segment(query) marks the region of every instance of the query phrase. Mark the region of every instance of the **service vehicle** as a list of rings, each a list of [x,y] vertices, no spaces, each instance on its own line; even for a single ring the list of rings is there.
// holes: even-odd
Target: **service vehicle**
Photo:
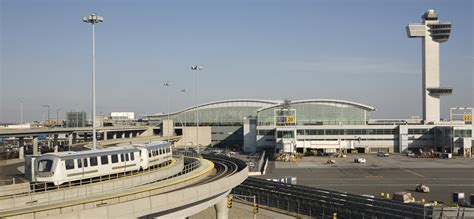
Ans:
[[[387,152],[379,152],[378,151],[377,156],[382,157],[389,157],[389,153]]]
[[[417,184],[415,187],[415,191],[418,192],[424,193],[428,193],[430,192],[430,188],[427,186],[423,184]]]

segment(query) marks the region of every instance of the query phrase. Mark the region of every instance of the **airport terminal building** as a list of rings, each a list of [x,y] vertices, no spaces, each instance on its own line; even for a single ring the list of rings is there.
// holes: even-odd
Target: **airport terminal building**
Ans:
[[[329,152],[339,151],[369,153],[380,151],[398,153],[404,153],[408,150],[419,151],[434,150],[438,152],[448,152],[470,156],[473,143],[472,107],[456,108],[462,111],[454,116],[451,108],[449,121],[440,120],[440,98],[453,92],[453,88],[441,86],[439,59],[440,44],[448,41],[451,30],[451,22],[438,21],[438,13],[430,8],[422,15],[422,23],[411,23],[406,26],[407,36],[411,38],[420,38],[422,42],[422,104],[422,119],[376,120],[369,118],[375,107],[349,101],[330,99],[290,100],[226,100],[201,105],[168,115],[164,114],[148,116],[149,123],[162,126],[162,135],[183,135],[183,139],[177,145],[209,145],[242,146],[245,151],[251,152],[269,148],[288,153],[304,152],[308,150],[317,150]],[[198,130],[194,121],[199,121]]]
[[[249,152],[270,148],[287,153],[303,153],[309,150],[317,150],[327,152],[346,151],[344,152],[372,153],[382,151],[394,153],[403,153],[409,150],[433,150],[441,152],[452,152],[461,154],[470,153],[472,145],[472,123],[468,121],[442,121],[431,124],[423,124],[421,119],[391,120],[376,120],[370,118],[371,112],[376,111],[374,107],[354,102],[330,99],[317,99],[292,101],[239,99],[240,100],[226,100],[204,104],[173,113],[148,116],[149,122],[156,125],[161,125],[163,129],[172,128],[172,134],[184,136],[176,145],[195,145],[199,144],[204,146],[243,147],[244,151]],[[197,111],[199,115],[199,139],[197,141],[196,118]],[[164,126],[167,122],[172,124]]]

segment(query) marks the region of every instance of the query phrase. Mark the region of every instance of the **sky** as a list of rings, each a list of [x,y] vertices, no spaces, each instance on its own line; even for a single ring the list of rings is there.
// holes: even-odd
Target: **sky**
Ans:
[[[441,21],[452,21],[453,28],[449,41],[440,45],[441,85],[454,88],[453,94],[442,98],[441,105],[442,117],[447,119],[450,107],[474,106],[473,0],[444,0],[419,1],[405,0],[319,0],[252,0],[228,1],[216,0],[190,1],[74,0],[69,1],[49,0],[0,0],[0,66],[0,122],[20,122],[21,102],[23,102],[23,119],[26,123],[45,119],[47,109],[41,105],[50,104],[51,117],[55,118],[59,108],[59,117],[64,119],[64,112],[73,110],[92,111],[92,40],[91,25],[83,22],[81,18],[94,12],[104,17],[104,22],[96,25],[96,93],[98,114],[129,111],[142,115],[167,111],[167,96],[171,96],[170,111],[176,111],[195,103],[196,73],[190,70],[191,65],[198,64],[204,67],[197,75],[199,103],[230,99],[339,99],[357,102],[375,107],[372,118],[408,118],[422,115],[421,94],[421,39],[408,39],[404,27],[409,23],[420,23],[422,13],[431,8],[437,10]],[[171,82],[170,88],[162,85],[167,81]],[[184,88],[190,91],[184,94],[179,91]]]

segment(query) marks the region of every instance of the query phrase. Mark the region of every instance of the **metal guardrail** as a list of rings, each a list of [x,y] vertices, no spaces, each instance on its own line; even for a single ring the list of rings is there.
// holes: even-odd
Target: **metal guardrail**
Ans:
[[[187,174],[197,169],[201,166],[201,162],[197,159],[184,157],[183,159],[187,160],[187,164],[183,167],[182,171],[175,174],[164,177],[157,180],[147,181],[148,177],[136,177],[137,179],[130,180],[130,183],[125,184],[124,179],[121,184],[119,183],[114,183],[110,186],[106,186],[102,183],[98,185],[92,189],[87,189],[87,187],[74,186],[68,187],[55,186],[54,189],[51,187],[45,187],[48,189],[39,190],[35,191],[34,189],[26,194],[18,194],[5,197],[3,198],[9,198],[13,204],[13,208],[8,209],[10,210],[20,208],[25,206],[15,206],[15,200],[26,196],[29,197],[37,193],[53,192],[55,195],[52,199],[49,195],[46,200],[42,200],[39,204],[39,200],[31,201],[30,205],[41,204],[51,204],[72,199],[83,198],[87,198],[102,195],[109,194],[115,192],[122,192],[126,190],[134,187],[168,180],[172,178]],[[71,189],[77,189],[84,192],[76,192],[76,194],[82,194],[80,195],[71,196],[67,191]],[[113,179],[112,177],[107,176],[102,178]],[[1,202],[6,200],[0,200]],[[90,184],[93,186],[95,184]]]
[[[12,180],[0,180],[0,186],[6,185],[10,185],[15,184],[15,178],[10,179]]]
[[[177,150],[176,149],[172,151],[173,155],[174,156],[178,156],[183,155],[181,156],[188,157],[198,158],[200,159],[204,157],[202,155],[198,153],[193,151]]]
[[[331,218],[335,212],[340,218],[422,218],[424,219],[433,218],[433,207],[417,204],[409,204],[373,197],[368,197],[352,194],[320,189],[304,186],[286,184],[253,178],[249,177],[244,183],[232,190],[234,194],[251,196],[256,194],[258,204],[280,209],[302,215],[314,216],[322,218]]]

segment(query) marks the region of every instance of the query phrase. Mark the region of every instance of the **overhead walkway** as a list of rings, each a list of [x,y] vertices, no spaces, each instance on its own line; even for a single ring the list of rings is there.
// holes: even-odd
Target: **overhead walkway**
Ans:
[[[226,197],[233,187],[237,186],[247,178],[248,171],[244,162],[236,159],[225,160],[219,157],[208,157],[204,159],[197,157],[180,157],[174,164],[162,169],[145,173],[127,176],[113,180],[57,189],[37,191],[0,198],[0,218],[124,218],[175,218],[186,217],[197,213],[214,205],[216,208],[217,218],[227,218]]]

